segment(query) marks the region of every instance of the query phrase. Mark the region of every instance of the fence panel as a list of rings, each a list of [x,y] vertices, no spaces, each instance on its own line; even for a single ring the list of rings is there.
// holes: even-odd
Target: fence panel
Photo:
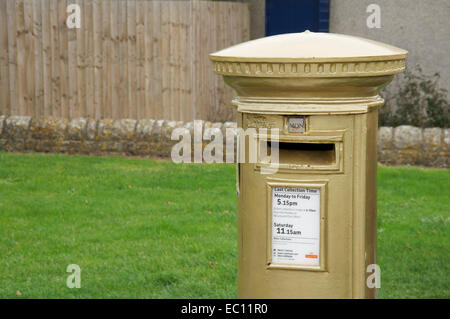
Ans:
[[[207,54],[249,39],[249,13],[247,4],[226,2],[198,1],[97,0],[0,0],[0,114],[10,115],[49,116],[70,118],[87,117],[96,119],[107,118],[147,118],[188,121],[199,119],[214,121],[225,121],[233,118],[233,111],[230,103],[233,93],[213,71]],[[67,16],[67,6],[72,3],[79,4],[81,11],[81,29],[69,29],[66,24]]]

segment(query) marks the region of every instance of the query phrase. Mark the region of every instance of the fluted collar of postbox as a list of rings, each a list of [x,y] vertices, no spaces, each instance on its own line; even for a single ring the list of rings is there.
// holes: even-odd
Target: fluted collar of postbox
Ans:
[[[403,72],[405,68],[405,62],[408,52],[402,49],[376,41],[348,35],[328,33],[318,33],[306,31],[301,33],[294,33],[277,35],[250,41],[233,46],[211,54],[215,73],[226,76],[253,77],[314,77],[361,77],[391,75]]]
[[[408,51],[379,42],[358,37],[339,34],[306,32],[286,34],[267,37],[239,44],[211,54],[214,72],[224,77],[224,81],[235,90],[238,96],[233,100],[233,104],[243,108],[242,103],[272,103],[274,99],[284,99],[289,103],[294,103],[298,105],[308,100],[317,100],[343,103],[343,99],[351,103],[364,100],[366,105],[370,99],[373,106],[381,105],[383,101],[378,94],[381,88],[391,81],[395,74],[403,72],[405,68]]]

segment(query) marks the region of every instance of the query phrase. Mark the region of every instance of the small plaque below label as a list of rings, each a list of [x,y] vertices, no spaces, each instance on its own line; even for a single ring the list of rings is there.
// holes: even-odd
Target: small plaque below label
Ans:
[[[288,132],[291,133],[301,133],[305,132],[305,118],[303,117],[289,117],[288,120]]]

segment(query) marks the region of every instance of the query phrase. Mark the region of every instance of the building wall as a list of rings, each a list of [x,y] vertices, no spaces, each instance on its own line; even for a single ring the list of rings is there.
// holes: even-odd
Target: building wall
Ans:
[[[425,74],[432,74],[439,72],[441,77],[440,86],[450,91],[450,57],[449,53],[450,49],[449,33],[450,27],[450,0],[435,0],[431,1],[413,0],[331,0],[330,7],[330,32],[359,36],[383,42],[408,50],[409,54],[406,66],[411,69],[417,64],[421,66]],[[366,24],[367,17],[371,14],[366,12],[367,6],[372,3],[380,5],[381,13],[381,28],[368,28]]]
[[[431,1],[417,0],[330,0],[330,32],[359,36],[394,45],[409,51],[409,57],[407,61],[408,68],[413,68],[417,63],[421,66],[425,74],[432,74],[439,72],[441,77],[440,86],[450,91],[450,43],[449,39],[450,21],[449,17],[450,11],[450,0],[435,0]],[[250,38],[255,39],[265,36],[265,0],[240,0],[249,4],[251,25]],[[368,4],[379,4],[381,11],[381,28],[368,28],[366,24],[367,17],[371,14],[366,11]]]

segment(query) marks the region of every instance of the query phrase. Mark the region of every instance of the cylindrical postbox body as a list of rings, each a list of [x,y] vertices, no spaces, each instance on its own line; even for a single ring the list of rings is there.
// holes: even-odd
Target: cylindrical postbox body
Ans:
[[[391,81],[394,75],[404,70],[407,51],[367,39],[335,34],[307,32],[280,35],[242,43],[211,55],[215,72],[222,75],[227,83],[239,94],[233,101],[238,110],[237,122],[242,131],[250,136],[244,143],[246,154],[257,152],[253,162],[247,160],[238,164],[238,242],[239,259],[238,282],[239,298],[376,298],[376,289],[367,285],[367,266],[376,263],[376,231],[377,109],[384,103],[378,94],[381,87]],[[266,151],[276,146],[278,141],[278,162]],[[271,136],[271,131],[278,132],[277,141]]]

